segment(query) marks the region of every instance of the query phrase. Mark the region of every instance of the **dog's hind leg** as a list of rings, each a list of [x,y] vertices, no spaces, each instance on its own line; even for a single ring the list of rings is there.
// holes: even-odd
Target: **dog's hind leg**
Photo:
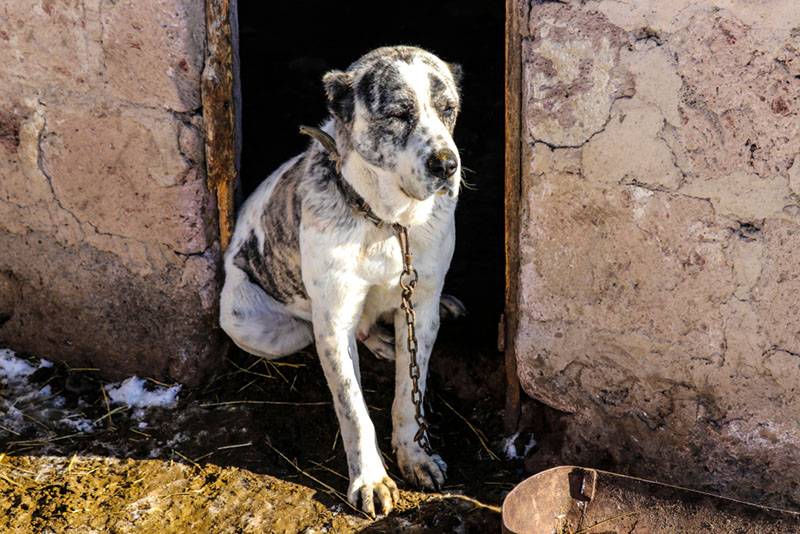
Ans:
[[[220,307],[220,323],[223,329],[238,346],[247,352],[257,356],[269,359],[275,359],[295,353],[313,342],[312,324],[289,314],[280,303],[268,295],[258,286],[250,282],[245,273],[235,267],[229,266],[221,296]]]
[[[446,294],[442,294],[440,298],[439,309],[439,313],[441,321],[459,319],[467,315],[467,311],[466,307],[460,299],[452,295]]]
[[[377,358],[391,361],[395,360],[395,340],[392,326],[388,323],[392,319],[381,316],[367,328],[360,324],[358,340]],[[441,321],[460,319],[467,315],[466,307],[459,299],[452,295],[442,294],[439,305],[439,315]],[[369,316],[365,314],[367,319],[369,323]]]

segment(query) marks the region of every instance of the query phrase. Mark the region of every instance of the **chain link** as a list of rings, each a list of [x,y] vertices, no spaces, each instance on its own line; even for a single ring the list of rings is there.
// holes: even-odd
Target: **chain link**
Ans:
[[[423,394],[419,386],[419,381],[421,374],[417,358],[417,352],[418,344],[415,330],[416,316],[412,298],[418,279],[418,273],[412,264],[412,256],[409,247],[407,228],[395,223],[394,228],[400,245],[403,262],[403,270],[400,277],[399,283],[401,290],[401,308],[404,312],[408,331],[407,346],[410,355],[409,368],[409,374],[412,381],[412,390],[411,395],[415,410],[415,420],[419,428],[414,437],[414,441],[429,455],[433,453],[428,436],[428,426],[423,414]]]

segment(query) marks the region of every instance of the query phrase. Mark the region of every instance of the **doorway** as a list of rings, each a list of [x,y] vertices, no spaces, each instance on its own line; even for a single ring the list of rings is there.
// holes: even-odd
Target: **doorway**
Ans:
[[[471,188],[462,190],[456,215],[456,248],[444,289],[462,300],[468,309],[468,317],[443,324],[433,351],[426,404],[433,445],[449,463],[449,484],[482,501],[497,504],[515,479],[521,462],[503,462],[496,452],[504,450],[503,408],[505,393],[504,360],[498,349],[498,323],[504,307],[504,180],[505,118],[504,83],[505,5],[492,2],[426,2],[414,0],[393,6],[395,13],[375,10],[375,3],[360,1],[337,3],[317,1],[268,4],[238,2],[242,140],[241,147],[240,198],[246,198],[275,168],[307,147],[308,139],[298,133],[298,124],[318,125],[328,116],[321,78],[330,69],[343,69],[368,51],[384,45],[407,44],[419,46],[463,67],[463,106],[454,135]],[[295,412],[276,410],[268,419],[253,412],[254,433],[268,435],[276,446],[305,466],[317,461],[346,473],[346,465],[334,415],[330,410],[303,416],[303,424],[297,424]],[[278,369],[264,369],[281,380],[260,381],[260,375],[251,378],[259,386],[240,385],[253,396],[282,405],[290,401],[304,406],[326,401],[330,395],[312,348],[283,361],[285,378]],[[365,353],[360,360],[363,388],[382,451],[391,452],[391,407],[394,381],[393,362],[379,361]],[[270,458],[261,456],[248,465],[274,474],[285,465],[281,457]],[[234,372],[249,373],[264,363],[242,353],[234,358]],[[400,480],[389,454],[385,455],[391,475]],[[341,484],[340,477],[328,483]]]
[[[239,2],[243,142],[240,187],[242,199],[284,161],[304,150],[309,140],[296,132],[299,124],[317,125],[328,115],[320,78],[330,69],[343,69],[369,50],[383,45],[410,44],[425,48],[448,61],[459,63],[464,68],[463,107],[455,133],[467,180],[475,189],[463,189],[456,215],[457,238],[455,252],[444,291],[461,298],[470,313],[466,319],[443,327],[437,346],[456,343],[470,348],[463,358],[491,357],[496,359],[497,325],[503,308],[504,272],[503,245],[504,233],[503,188],[504,118],[503,85],[504,5],[499,2],[434,2],[414,0],[392,5],[395,12],[375,8],[375,2],[283,2],[275,3]]]

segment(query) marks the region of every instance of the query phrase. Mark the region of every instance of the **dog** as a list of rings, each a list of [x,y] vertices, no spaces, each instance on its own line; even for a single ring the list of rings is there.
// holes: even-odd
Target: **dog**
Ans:
[[[322,77],[330,116],[320,128],[336,145],[326,148],[318,135],[303,153],[284,163],[259,186],[242,206],[229,248],[224,257],[225,277],[220,306],[220,326],[241,349],[269,360],[292,354],[314,342],[332,396],[347,457],[349,476],[348,500],[374,517],[376,497],[384,515],[392,511],[399,489],[386,472],[360,384],[357,340],[378,357],[395,361],[395,394],[392,407],[392,443],[403,478],[421,488],[439,488],[445,480],[447,466],[438,454],[430,454],[414,439],[418,430],[409,367],[408,332],[399,283],[404,264],[395,228],[405,226],[419,279],[414,294],[419,388],[424,395],[429,359],[440,324],[440,307],[459,310],[458,299],[442,298],[442,288],[455,246],[454,214],[461,185],[461,160],[452,136],[461,105],[460,89],[461,69],[418,47],[398,46],[374,49],[344,70],[329,71]],[[394,325],[394,334],[386,330],[384,324]]]

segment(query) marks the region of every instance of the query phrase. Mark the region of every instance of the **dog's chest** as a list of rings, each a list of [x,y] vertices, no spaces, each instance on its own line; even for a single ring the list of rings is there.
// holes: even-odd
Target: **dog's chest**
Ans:
[[[399,242],[396,237],[390,236],[384,239],[370,240],[361,244],[355,262],[355,268],[359,276],[371,284],[382,285],[389,285],[396,284],[398,280],[403,267]]]

